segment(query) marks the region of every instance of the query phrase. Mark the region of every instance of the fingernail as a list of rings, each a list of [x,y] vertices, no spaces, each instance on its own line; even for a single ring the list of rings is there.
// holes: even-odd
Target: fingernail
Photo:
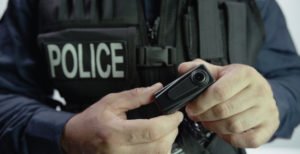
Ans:
[[[181,74],[183,74],[189,70],[190,68],[190,66],[186,63],[182,63],[178,68],[178,72]]]
[[[182,112],[178,111],[177,115],[178,113],[180,117],[179,116],[179,121],[182,122],[184,117]]]

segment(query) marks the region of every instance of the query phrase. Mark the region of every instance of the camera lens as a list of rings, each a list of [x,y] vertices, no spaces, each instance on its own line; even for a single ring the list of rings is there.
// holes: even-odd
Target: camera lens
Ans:
[[[193,72],[191,77],[193,82],[195,82],[197,84],[202,84],[206,82],[207,74],[207,73],[201,70],[199,70],[194,72]]]

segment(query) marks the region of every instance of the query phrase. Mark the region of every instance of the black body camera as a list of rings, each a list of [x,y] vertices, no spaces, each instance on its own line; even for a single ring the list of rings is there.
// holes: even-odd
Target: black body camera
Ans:
[[[183,75],[166,86],[158,92],[155,94],[155,98],[154,102],[158,108],[162,115],[163,114],[168,114],[173,113],[177,111],[183,107],[189,102],[194,99],[198,96],[215,81],[214,80],[213,78],[207,70],[204,65],[201,65]]]
[[[173,113],[179,110],[192,100],[198,96],[214,82],[214,80],[204,65],[200,65],[186,73],[167,85],[162,89],[155,94],[154,102],[153,102],[138,109],[134,110],[128,112],[127,115],[129,119],[147,118],[151,118],[162,115]]]

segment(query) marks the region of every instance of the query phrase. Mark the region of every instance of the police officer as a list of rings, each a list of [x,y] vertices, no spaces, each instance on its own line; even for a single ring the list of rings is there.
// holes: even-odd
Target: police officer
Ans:
[[[202,16],[197,22],[200,26],[200,35],[186,42],[198,40],[200,44],[200,56],[190,50],[186,57],[188,62],[180,61],[177,72],[181,74],[200,64],[206,65],[216,81],[206,92],[190,103],[185,109],[187,116],[194,121],[199,122],[206,128],[216,134],[213,140],[202,146],[197,153],[243,153],[242,148],[257,147],[276,137],[289,137],[299,122],[299,91],[300,62],[289,34],[282,13],[274,0],[256,0],[262,18],[264,22],[265,40],[260,50],[256,59],[254,65],[220,63],[224,57],[210,57],[203,49],[207,43],[207,49],[218,49],[224,42],[219,38],[221,32],[208,30],[209,34],[204,40],[205,31],[201,31],[205,23],[213,23],[219,20],[206,20],[220,16],[210,9],[205,10],[202,6],[210,7],[214,1],[198,0],[196,6],[199,11],[209,11],[206,19],[201,12],[195,16],[195,10],[177,6],[187,6],[179,1],[144,2],[146,6],[138,5],[140,1],[117,1],[103,0],[100,4],[96,1],[62,1],[10,0],[7,10],[0,23],[0,135],[0,149],[2,153],[73,153],[170,153],[174,142],[179,132],[178,128],[183,119],[182,112],[146,119],[127,120],[126,112],[150,103],[155,92],[162,88],[162,83],[148,85],[160,81],[165,84],[176,77],[177,70],[162,68],[156,61],[162,62],[168,67],[178,68],[173,65],[173,48],[161,47],[173,43],[163,43],[173,39],[168,36],[175,31],[179,39],[184,38],[179,32],[184,26],[177,29],[171,28],[180,22],[166,15],[183,10],[187,12],[184,24],[189,22],[193,26],[194,17]],[[247,20],[259,23],[259,18],[248,19],[250,6],[254,7],[253,0],[248,3],[225,3],[219,7],[228,13],[228,23],[240,27],[244,22],[234,20],[234,9]],[[65,112],[59,112],[53,109],[57,104],[51,97],[53,88],[58,88],[68,103],[64,108]],[[254,44],[260,44],[247,36],[241,37],[244,33],[238,33],[238,38],[231,32],[234,28],[229,28],[228,45],[234,52],[236,47],[246,47],[234,42],[232,47],[231,40],[240,41],[246,38]],[[248,55],[238,57],[238,53],[228,53],[224,54],[214,50],[215,55],[221,55],[235,63],[234,55],[241,59]],[[148,46],[142,46],[136,60],[132,52],[136,47],[148,41]],[[128,10],[145,10],[145,17]],[[142,27],[148,27],[148,33],[145,39],[139,36],[145,36]],[[88,8],[92,15],[87,17],[83,8]],[[194,45],[181,44],[192,50]],[[202,42],[211,39],[215,40],[213,46],[211,42]],[[195,3],[191,2],[190,6],[194,9]],[[150,87],[140,88],[133,88],[147,85]],[[160,47],[152,48],[159,42]],[[134,28],[138,21],[139,29]],[[213,24],[208,27],[219,28]],[[154,53],[163,54],[156,57]],[[159,4],[162,9],[158,12]],[[156,33],[159,25],[159,34]],[[251,22],[246,25],[251,27]],[[166,7],[176,5],[176,7]]]

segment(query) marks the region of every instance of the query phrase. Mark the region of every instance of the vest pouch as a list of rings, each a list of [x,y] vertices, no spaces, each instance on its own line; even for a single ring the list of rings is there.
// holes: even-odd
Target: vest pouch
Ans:
[[[54,88],[58,89],[67,102],[67,110],[75,112],[82,110],[93,103],[97,101],[106,95],[113,92],[117,92],[135,87],[137,82],[136,65],[136,37],[137,31],[135,27],[128,27],[124,28],[95,28],[73,29],[67,29],[55,32],[40,34],[38,38],[40,47],[44,54],[48,65],[49,76],[53,82]]]
[[[246,154],[246,151],[245,150],[240,148],[236,148],[231,145],[223,140],[217,136],[215,136],[212,140],[207,147],[207,151],[210,151],[207,153],[212,154],[225,154],[223,153],[230,154]]]
[[[260,12],[254,0],[249,0],[231,1],[227,0],[219,3],[219,8],[221,12],[221,19],[223,26],[223,35],[225,47],[226,52],[225,57],[228,63],[240,63],[254,66],[257,56],[257,55],[261,48],[264,41],[264,28],[262,19],[260,15]]]
[[[207,60],[214,59],[220,59],[224,58],[226,49],[222,30],[223,26],[221,22],[220,12],[221,12],[219,8],[219,1],[217,0],[197,0],[197,7],[199,34],[199,44],[200,58]]]
[[[204,146],[198,143],[197,140],[195,140],[193,136],[185,130],[181,128],[180,131],[180,133],[176,140],[179,145],[180,143],[180,147],[182,147],[184,152],[187,154],[246,154],[245,150],[244,149],[236,148],[226,142],[217,136],[214,136],[212,140],[210,141],[208,145]]]
[[[226,24],[227,30],[227,41],[229,61],[231,63],[242,63],[247,64],[249,63],[248,59],[247,42],[247,4],[244,2],[225,1],[223,5],[224,13],[225,17],[227,20]]]
[[[111,27],[126,27],[135,26],[139,24],[138,17],[138,4],[136,0],[123,0],[119,1],[107,0],[43,0],[38,2],[39,14],[38,13],[39,28],[39,32],[43,33],[59,29],[74,28],[86,28]]]

